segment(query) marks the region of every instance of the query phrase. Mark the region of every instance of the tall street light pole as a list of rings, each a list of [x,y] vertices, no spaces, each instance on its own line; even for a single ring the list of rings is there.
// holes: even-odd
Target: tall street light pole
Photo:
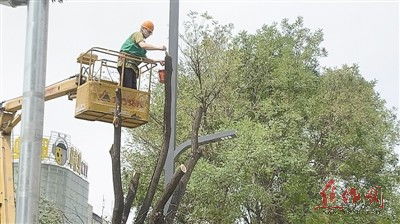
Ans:
[[[44,105],[44,95],[46,72],[48,21],[49,0],[0,0],[0,4],[6,5],[14,7],[22,5],[27,5],[27,21],[25,51],[25,57],[23,91],[22,116],[21,134],[22,142],[19,168],[16,204],[16,223],[38,223],[38,207],[40,191],[41,149],[43,133]]]
[[[178,51],[178,46],[179,24],[179,0],[170,0],[169,19],[169,44],[168,48],[170,55],[172,59],[172,66],[171,89],[171,131],[168,151],[167,156],[164,167],[164,171],[165,183],[169,183],[173,175],[173,169],[165,169],[166,164],[173,164],[174,159],[174,155],[176,140],[176,112],[177,90],[177,73]],[[168,206],[171,199],[167,203]],[[166,211],[164,208],[164,212]]]
[[[169,45],[168,50],[172,59],[172,68],[173,68],[171,80],[171,132],[168,152],[166,160],[166,164],[170,164],[174,157],[174,153],[176,141],[176,112],[177,90],[177,73],[178,51],[178,44],[179,22],[179,0],[170,0],[169,25]],[[172,178],[173,170],[166,170],[164,175]]]
[[[176,141],[176,119],[177,85],[177,73],[178,51],[179,17],[179,0],[170,0],[169,23],[169,45],[168,50],[172,59],[172,68],[173,68],[171,80],[171,132],[168,151],[167,156],[164,167],[164,181],[166,186],[170,182],[173,176],[174,170],[174,161],[179,155],[183,151],[191,146],[191,144],[189,140],[185,142],[177,147],[175,147]],[[236,136],[235,131],[226,131],[210,135],[204,136],[199,137],[199,145],[215,142],[231,138]],[[166,213],[170,203],[171,197],[164,208],[164,213]]]

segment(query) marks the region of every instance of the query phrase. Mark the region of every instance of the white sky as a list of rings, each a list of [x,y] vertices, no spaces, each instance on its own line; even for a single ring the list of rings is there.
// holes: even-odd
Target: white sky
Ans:
[[[305,26],[314,29],[323,28],[325,40],[322,44],[328,51],[328,57],[321,60],[323,66],[338,66],[355,63],[359,64],[362,73],[366,79],[379,81],[376,89],[387,102],[389,107],[399,107],[399,1],[251,1],[240,0],[220,1],[181,0],[180,5],[180,26],[189,11],[207,12],[221,23],[234,23],[236,33],[242,29],[253,33],[264,24],[279,22],[284,18],[289,18],[292,23],[297,16],[304,16]],[[94,1],[67,0],[62,4],[50,4],[49,20],[46,86],[78,73],[79,68],[75,58],[82,52],[96,46],[118,50],[130,33],[137,30],[142,21],[149,19],[155,23],[155,33],[148,39],[149,43],[168,45],[169,0],[148,1],[142,0],[113,1],[101,0]],[[80,149],[89,166],[88,176],[90,185],[89,202],[97,214],[101,215],[103,195],[105,199],[104,215],[112,214],[112,203],[113,197],[110,156],[108,152],[113,139],[113,128],[110,124],[78,120],[73,118],[75,102],[62,97],[45,103],[45,114],[44,135],[50,135],[51,130],[70,134],[72,143]],[[0,101],[22,95],[26,19],[27,7],[11,8],[0,5]],[[162,58],[162,53],[149,53],[149,57]],[[17,135],[21,126],[17,126],[14,130]]]

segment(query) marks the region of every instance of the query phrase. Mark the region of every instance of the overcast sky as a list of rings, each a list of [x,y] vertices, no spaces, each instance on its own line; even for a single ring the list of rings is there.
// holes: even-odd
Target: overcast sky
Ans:
[[[357,63],[364,77],[368,80],[378,80],[376,89],[387,102],[387,107],[399,107],[399,1],[255,1],[243,0],[217,1],[183,0],[180,4],[180,26],[190,10],[201,12],[206,11],[222,24],[234,23],[236,33],[243,30],[253,33],[263,25],[281,21],[284,18],[289,18],[292,23],[298,15],[303,17],[305,25],[313,30],[323,28],[324,38],[322,45],[328,50],[328,57],[321,60],[321,65],[331,67]],[[48,85],[78,73],[79,67],[75,60],[79,54],[95,46],[118,50],[125,39],[133,32],[137,30],[142,21],[149,19],[155,23],[155,33],[146,41],[150,43],[168,45],[169,0],[152,1],[146,0],[109,1],[103,0],[91,1],[65,0],[64,4],[50,4],[48,39],[47,69],[46,84]],[[88,163],[90,188],[89,201],[97,214],[101,215],[103,195],[105,199],[104,215],[110,215],[113,197],[111,171],[111,161],[108,151],[113,140],[113,126],[105,123],[78,120],[73,118],[75,102],[62,97],[45,103],[44,135],[50,135],[51,130],[70,134],[72,143],[82,151],[83,157]],[[0,6],[0,101],[22,95],[22,87],[27,7],[12,8]],[[147,56],[154,58],[163,58],[161,53],[151,53]],[[17,136],[21,126],[17,126],[14,131]]]

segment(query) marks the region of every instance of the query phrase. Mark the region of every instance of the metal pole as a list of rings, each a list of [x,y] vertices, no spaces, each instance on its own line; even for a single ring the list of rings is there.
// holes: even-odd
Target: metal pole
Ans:
[[[22,121],[21,134],[22,142],[20,159],[19,164],[19,170],[17,192],[16,217],[16,223],[26,224],[27,223],[38,223],[38,206],[40,191],[40,175],[41,161],[40,157],[43,132],[44,102],[44,96],[46,67],[47,45],[48,21],[48,16],[49,0],[28,0],[27,27],[25,53],[25,60],[23,90]]]
[[[176,141],[176,111],[177,89],[177,72],[178,50],[179,16],[179,0],[170,0],[169,26],[169,45],[168,50],[172,59],[172,68],[173,68],[171,80],[171,132],[168,152],[165,164],[164,175],[165,185],[169,183],[173,175],[174,167],[174,153]],[[167,211],[170,199],[164,209],[164,214]]]
[[[169,28],[169,52],[171,56],[172,60],[172,66],[173,68],[171,80],[171,99],[172,97],[171,104],[171,133],[168,153],[166,161],[167,166],[169,166],[173,160],[176,141],[176,110],[177,88],[177,72],[178,50],[178,28],[179,22],[178,24],[179,18],[179,0],[170,0]],[[165,175],[165,183],[168,184],[173,174],[173,168],[171,169],[166,169],[165,172],[172,172]]]

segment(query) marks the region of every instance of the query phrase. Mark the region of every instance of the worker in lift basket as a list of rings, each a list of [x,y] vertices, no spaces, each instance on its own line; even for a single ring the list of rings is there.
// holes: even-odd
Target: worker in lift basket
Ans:
[[[134,56],[142,57],[146,57],[147,50],[155,50],[166,51],[166,46],[162,45],[163,46],[156,46],[145,42],[145,39],[149,37],[153,33],[154,29],[154,24],[150,21],[146,21],[141,24],[140,31],[136,32],[129,36],[129,37],[123,44],[120,51]],[[137,90],[137,77],[139,74],[139,70],[138,66],[141,62],[130,60],[126,60],[124,68],[123,82],[122,83],[124,87],[132,88]],[[119,58],[117,66],[117,70],[122,78],[123,59]]]

